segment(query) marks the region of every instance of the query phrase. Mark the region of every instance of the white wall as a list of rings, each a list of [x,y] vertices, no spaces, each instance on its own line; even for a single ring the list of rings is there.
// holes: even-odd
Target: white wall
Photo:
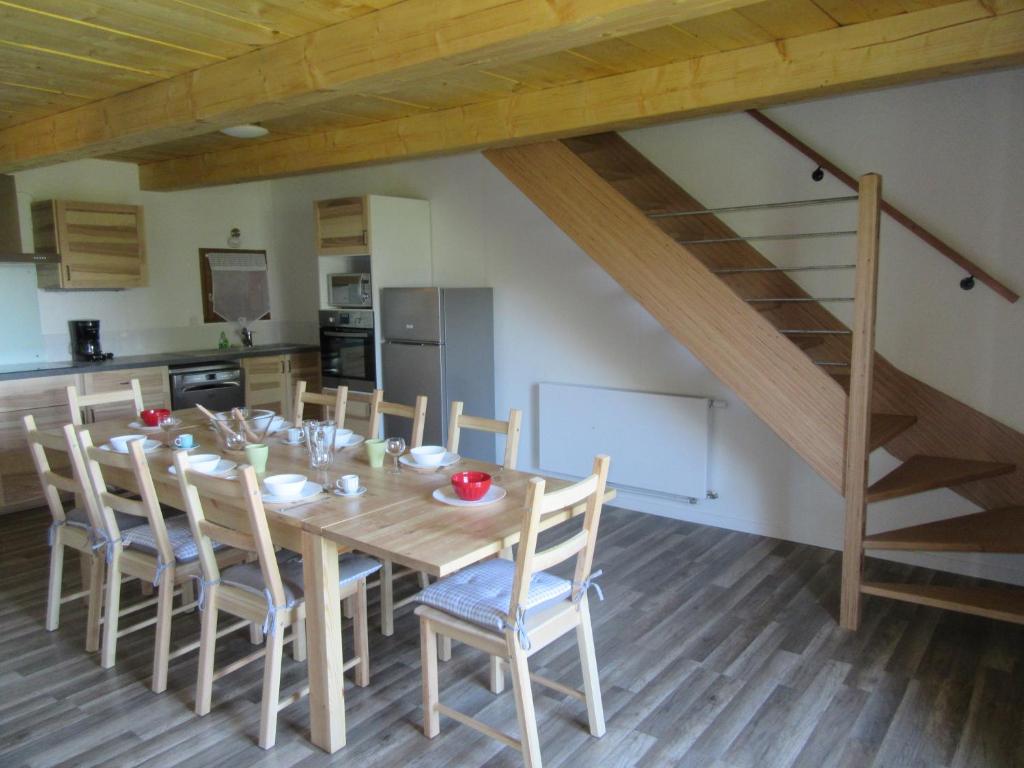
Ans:
[[[721,498],[692,505],[648,498],[619,498],[633,508],[831,547],[841,545],[842,500],[763,424],[480,155],[471,154],[273,181],[271,196],[278,242],[312,243],[311,201],[325,197],[368,193],[425,198],[431,203],[435,281],[444,286],[486,285],[495,288],[497,413],[519,406],[526,410],[520,461],[525,469],[537,469],[536,383],[554,381],[718,397],[730,401],[730,408],[715,411],[711,483]],[[1019,207],[1024,160],[1021,142],[1011,140],[1024,122],[1024,73],[1020,70],[778,108],[768,113],[853,172],[883,171],[887,195],[1017,287],[1024,287],[1024,265],[1015,246],[1024,235]],[[884,225],[879,348],[913,374],[1022,430],[1024,420],[1017,396],[1024,365],[1019,339],[1024,335],[1024,308],[1009,304],[980,286],[969,294],[958,289],[959,270],[887,221]],[[625,137],[706,204],[721,205],[850,194],[835,181],[810,182],[810,164],[745,115],[731,115],[628,132]],[[970,511],[971,504],[943,490],[877,506],[873,516],[887,527]],[[745,232],[854,228],[853,208],[813,209],[811,214],[760,215],[731,221]],[[1024,557],[915,556],[917,562],[1024,583]],[[769,249],[777,261],[850,260],[854,241],[805,241],[795,250]],[[296,292],[315,291],[315,269],[296,266]],[[876,477],[897,463],[879,451],[872,462]],[[843,284],[819,277],[815,289],[843,292]]]
[[[242,248],[268,249],[272,320],[253,324],[257,343],[313,340],[311,323],[289,323],[295,316],[289,294],[291,283],[287,251],[272,247],[273,216],[270,207],[270,185],[259,183],[168,193],[140,192],[135,165],[105,161],[83,161],[14,174],[23,212],[30,201],[56,198],[144,205],[149,277],[149,287],[120,291],[38,291],[45,359],[62,360],[69,358],[67,320],[78,318],[100,318],[104,349],[116,355],[215,347],[221,331],[226,331],[234,344],[240,342],[231,324],[222,323],[203,325],[199,275],[198,248],[224,247],[231,227],[242,229]]]

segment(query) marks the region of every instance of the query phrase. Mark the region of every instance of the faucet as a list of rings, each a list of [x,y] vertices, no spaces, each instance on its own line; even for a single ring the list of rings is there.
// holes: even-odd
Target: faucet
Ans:
[[[244,347],[253,347],[253,332],[246,327],[242,327],[240,333],[241,341]]]

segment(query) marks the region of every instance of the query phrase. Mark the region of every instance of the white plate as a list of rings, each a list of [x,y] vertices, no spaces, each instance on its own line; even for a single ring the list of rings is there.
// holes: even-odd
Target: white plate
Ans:
[[[444,486],[433,491],[432,497],[441,502],[452,506],[465,507],[474,507],[486,505],[496,502],[502,499],[506,496],[506,491],[503,487],[492,484],[491,486],[481,499],[474,501],[467,501],[460,498],[456,495],[454,490],[450,485]]]
[[[155,426],[151,426],[147,425],[140,420],[135,420],[130,422],[127,426],[132,429],[147,431],[155,431],[160,429],[159,425]]]
[[[273,434],[284,429],[290,428],[292,424],[285,422],[282,416],[276,416],[272,419],[268,429],[268,434]]]
[[[417,463],[409,454],[403,454],[399,459],[400,463],[411,468],[419,470],[434,470],[450,466],[461,460],[461,455],[450,452],[446,452],[440,463],[434,466],[430,466]]]
[[[348,448],[356,446],[362,443],[365,439],[363,436],[353,433],[346,443],[336,445],[336,450]]]
[[[335,490],[335,495],[340,497],[351,498],[360,496],[366,493],[367,488],[363,486],[360,486],[355,493],[345,493],[339,490]]]
[[[286,504],[312,497],[323,491],[322,485],[311,481],[307,481],[301,492],[296,496],[283,498],[268,494],[264,492],[262,496],[263,503],[280,504]]]
[[[150,439],[144,439],[144,453],[151,453],[164,447],[163,444],[158,441]],[[114,447],[109,444],[100,445],[101,450],[105,450],[125,454],[127,454],[127,451],[117,451]]]
[[[235,462],[225,459],[221,459],[213,469],[203,474],[219,476],[224,475],[233,470],[239,465]],[[168,472],[173,475],[176,475],[176,467],[172,465],[168,468]]]
[[[301,439],[297,442],[289,442],[286,437],[282,436],[279,440],[280,443],[286,446],[293,447],[297,447],[305,445],[305,440]]]

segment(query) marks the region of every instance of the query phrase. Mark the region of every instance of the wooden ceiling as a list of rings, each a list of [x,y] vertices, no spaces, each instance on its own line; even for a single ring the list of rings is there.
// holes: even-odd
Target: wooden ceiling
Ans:
[[[102,157],[139,163],[145,188],[168,189],[270,177],[587,132],[753,106],[1024,62],[1024,0],[564,0],[306,0],[302,2],[235,0],[0,0],[0,172],[86,157]],[[253,120],[271,131],[259,140],[238,140],[217,132],[222,127]]]

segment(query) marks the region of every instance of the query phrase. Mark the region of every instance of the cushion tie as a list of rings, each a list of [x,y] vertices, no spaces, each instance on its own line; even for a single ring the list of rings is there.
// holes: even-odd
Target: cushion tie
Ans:
[[[168,568],[169,564],[163,562],[162,558],[158,553],[156,560],[156,566],[154,578],[152,583],[154,587],[158,587],[163,573]]]
[[[262,628],[263,635],[268,635],[274,633],[276,629],[277,615],[278,611],[293,609],[296,603],[294,599],[282,606],[276,606],[273,601],[273,598],[268,588],[264,588],[264,594],[268,605],[266,616]]]
[[[503,629],[510,629],[516,634],[517,640],[521,648],[525,651],[530,651],[531,645],[526,626],[525,617],[525,610],[520,604],[515,608],[515,619],[514,623],[509,623],[504,617],[502,620]]]
[[[222,579],[208,580],[202,576],[193,575],[192,578],[198,581],[198,594],[196,602],[198,610],[203,611],[205,608],[208,587],[220,584]]]
[[[90,529],[90,536],[93,541],[91,548],[94,552],[101,548],[106,547],[105,554],[105,560],[108,565],[112,564],[114,553],[114,544],[123,541],[119,538],[117,539],[111,539],[106,532],[94,529]]]
[[[604,601],[603,589],[593,580],[603,575],[603,570],[600,569],[591,573],[587,578],[580,582],[573,582],[573,586],[577,589],[573,594],[572,601],[574,605],[578,605],[582,600],[584,596],[591,587],[595,590],[599,601]]]
[[[56,534],[58,528],[66,524],[66,520],[59,521],[52,521],[48,529],[48,546],[53,547],[55,542]]]

